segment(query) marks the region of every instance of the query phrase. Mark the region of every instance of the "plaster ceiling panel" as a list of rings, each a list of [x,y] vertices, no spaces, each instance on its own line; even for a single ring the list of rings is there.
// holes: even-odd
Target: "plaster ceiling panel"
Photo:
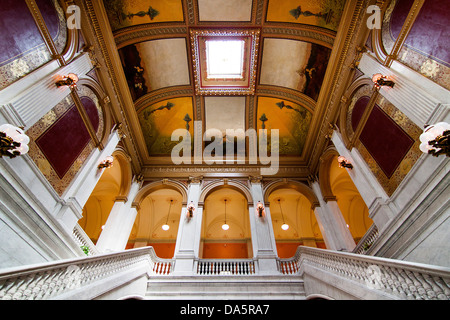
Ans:
[[[139,43],[127,46],[119,50],[119,52],[128,84],[134,100],[135,100],[149,92],[167,87],[183,85],[190,85],[189,70],[187,56],[186,40],[183,38],[175,38],[173,39],[154,40]]]
[[[278,1],[280,0],[269,0],[267,12],[266,21],[275,22],[285,22],[306,24],[326,28],[335,31],[337,31],[342,15],[345,4],[345,0],[318,0],[310,1],[288,0]]]
[[[112,30],[115,31],[126,27],[151,23],[184,21],[182,0],[153,0],[149,2],[148,0],[103,0],[104,5]]]
[[[315,100],[317,100],[331,53],[331,49],[312,43],[294,40],[268,38],[264,40],[263,53],[261,68],[260,84],[279,86],[297,90],[305,94]]]
[[[252,0],[198,0],[199,12],[199,21],[251,21],[252,7]]]
[[[241,129],[245,131],[245,113],[246,97],[205,97],[205,108],[206,130],[211,129],[220,129],[224,135],[226,133],[226,129],[235,129],[233,130]]]
[[[257,114],[257,129],[263,129],[263,122],[264,124],[264,128],[268,130],[268,134],[270,138],[273,128],[279,131],[279,154],[284,155],[301,156],[306,141],[312,117],[311,113],[303,107],[289,101],[266,97],[258,97]]]
[[[170,155],[174,146],[178,144],[178,141],[171,141],[171,136],[174,131],[178,129],[188,129],[191,135],[193,134],[193,105],[191,97],[182,97],[162,101],[149,106],[142,110],[138,115],[143,134],[149,156],[160,155]]]

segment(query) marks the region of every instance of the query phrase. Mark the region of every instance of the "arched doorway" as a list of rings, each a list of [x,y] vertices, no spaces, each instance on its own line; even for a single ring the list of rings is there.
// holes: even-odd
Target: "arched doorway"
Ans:
[[[140,203],[138,212],[128,241],[127,248],[134,248],[146,246],[153,246],[157,256],[163,258],[172,258],[174,254],[183,201],[183,197],[180,192],[172,188],[157,188],[144,197]]]
[[[221,258],[249,258],[253,256],[251,240],[251,234],[249,218],[248,203],[246,196],[235,188],[227,186],[223,186],[213,190],[205,197],[204,204],[200,247],[199,254],[199,258],[210,258],[214,259]],[[225,223],[229,228],[223,227]]]
[[[295,189],[287,187],[282,187],[275,190],[269,194],[268,198],[270,205],[270,211],[274,233],[278,256],[281,258],[288,258],[294,256],[299,245],[324,248],[325,246],[321,232],[310,200],[303,194]]]

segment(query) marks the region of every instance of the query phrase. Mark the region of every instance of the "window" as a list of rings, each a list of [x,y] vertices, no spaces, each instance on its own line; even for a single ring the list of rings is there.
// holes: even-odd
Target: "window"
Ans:
[[[223,79],[239,78],[239,79],[243,77],[244,54],[244,41],[240,40],[208,40],[206,43],[207,76],[208,79],[218,79],[225,78]]]

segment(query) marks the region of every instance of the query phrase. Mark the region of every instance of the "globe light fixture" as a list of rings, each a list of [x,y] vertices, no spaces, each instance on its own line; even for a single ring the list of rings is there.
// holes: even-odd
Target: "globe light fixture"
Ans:
[[[450,155],[450,124],[444,122],[440,122],[433,125],[427,126],[424,131],[419,138],[421,142],[420,149],[423,153],[430,154],[433,156],[437,157],[440,155],[446,155],[448,158]]]
[[[26,154],[29,150],[28,143],[30,142],[30,138],[24,133],[23,129],[14,126],[10,124],[4,124],[0,126],[0,158],[7,156],[12,159],[18,156]]]

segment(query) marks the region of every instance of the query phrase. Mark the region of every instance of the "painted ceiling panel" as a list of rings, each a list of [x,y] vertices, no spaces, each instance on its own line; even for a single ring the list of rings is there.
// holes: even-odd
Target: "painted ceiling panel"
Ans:
[[[280,155],[288,155],[301,156],[308,132],[312,117],[311,113],[304,108],[294,103],[284,100],[266,97],[258,97],[257,126],[258,129],[262,129],[264,121],[264,126],[268,131],[269,136],[272,129],[279,129],[279,151]],[[267,119],[263,121],[262,119]]]
[[[179,129],[188,129],[191,135],[193,134],[193,106],[191,97],[182,97],[173,99],[161,101],[150,106],[141,111],[138,116],[149,155],[170,155],[174,146],[178,144],[178,141],[171,141],[171,136],[174,130]]]
[[[226,130],[227,129],[243,129],[245,132],[245,107],[246,97],[205,97],[205,110],[206,130],[213,128],[221,130],[224,135]]]
[[[131,26],[152,23],[165,22],[184,21],[182,2],[181,0],[154,0],[150,1],[144,0],[103,0],[110,24],[113,31]]]
[[[307,24],[326,28],[335,31],[337,31],[345,3],[345,0],[321,0],[311,1],[289,0],[285,0],[281,1],[277,0],[269,0],[267,15],[266,20],[273,22],[285,22]]]
[[[251,21],[252,5],[252,0],[198,0],[199,12],[199,21]],[[237,7],[240,10],[236,10]]]
[[[149,92],[162,88],[183,85],[189,85],[190,81],[187,57],[186,40],[182,38],[176,38],[174,39],[169,39],[148,41],[130,45],[119,50],[122,63],[129,87],[134,100],[139,98]]]
[[[261,84],[271,85],[290,88],[304,93],[315,100],[318,98],[330,56],[331,50],[325,47],[319,45],[301,41],[281,39],[265,39],[264,42],[260,81]]]

